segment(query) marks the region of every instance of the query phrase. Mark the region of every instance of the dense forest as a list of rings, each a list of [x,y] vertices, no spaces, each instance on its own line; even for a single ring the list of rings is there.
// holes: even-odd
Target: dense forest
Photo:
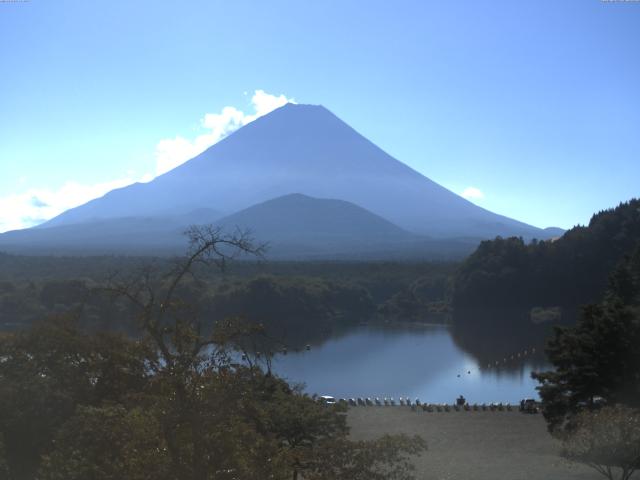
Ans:
[[[543,363],[543,351],[546,339],[553,334],[553,325],[574,325],[583,315],[583,306],[601,301],[607,289],[616,284],[628,284],[624,266],[640,253],[640,200],[631,200],[614,208],[595,214],[587,226],[575,227],[556,240],[524,242],[522,238],[499,238],[483,242],[471,256],[461,264],[452,277],[448,298],[451,311],[453,337],[457,344],[472,354],[483,364],[496,357],[509,356],[512,352],[535,347]]]
[[[221,271],[194,267],[198,279],[185,279],[177,293],[212,324],[225,318],[241,317],[250,322],[263,325],[275,343],[295,348],[327,338],[334,330],[370,321],[447,321],[449,282],[457,264],[432,262],[404,263],[398,262],[280,262],[236,261],[232,267]],[[133,280],[143,272],[163,271],[171,268],[176,259],[108,256],[90,257],[31,257],[0,254],[0,330],[9,331],[27,327],[49,315],[73,314],[84,328],[93,331],[111,330],[132,333],[130,324],[131,306],[121,300],[115,302],[103,288],[114,278]]]
[[[620,404],[640,409],[640,309],[640,248],[636,248],[633,255],[622,260],[611,276],[612,281],[601,301],[585,306],[576,326],[556,326],[545,351],[556,369],[534,375],[541,383],[540,394],[545,404],[545,414],[551,430],[571,430],[574,426],[571,421],[572,417],[586,406],[593,408],[597,406],[596,399],[611,405]]]
[[[553,316],[553,306],[569,312],[602,296],[609,284],[611,272],[640,246],[640,200],[634,199],[594,215],[587,226],[578,226],[568,231],[560,239],[527,243],[521,238],[499,238],[482,242],[476,251],[461,265],[453,281],[452,307],[457,310],[475,308],[498,309],[511,309],[529,312],[535,308],[533,321],[538,313],[540,321]]]

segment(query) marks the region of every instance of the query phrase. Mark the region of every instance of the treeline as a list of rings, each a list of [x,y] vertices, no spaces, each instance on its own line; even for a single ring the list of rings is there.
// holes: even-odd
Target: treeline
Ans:
[[[451,274],[456,264],[424,263],[278,263],[236,262],[230,272],[223,273],[195,267],[197,280],[187,278],[178,291],[181,300],[190,304],[210,325],[225,318],[238,317],[264,326],[268,334],[276,341],[293,348],[327,338],[335,329],[373,320],[394,320],[424,321],[431,311],[442,312],[447,310],[446,298]],[[92,331],[122,331],[131,334],[130,305],[113,299],[103,288],[113,276],[133,279],[142,269],[148,272],[171,269],[171,260],[134,258],[127,261],[119,257],[19,257],[0,254],[0,329],[10,331],[26,327],[51,314],[70,314],[78,318],[83,328]]]
[[[640,247],[640,200],[634,199],[615,208],[594,214],[587,227],[577,226],[555,241],[533,241],[527,245],[522,238],[499,238],[482,242],[476,251],[461,265],[454,278],[452,293],[452,304],[454,309],[486,308],[502,308],[528,311],[535,307],[560,307],[569,310],[600,299],[609,284],[611,273]],[[548,315],[552,312],[542,309],[541,316]]]
[[[210,283],[238,278],[245,279],[261,275],[272,275],[278,277],[309,277],[345,283],[350,282],[366,288],[376,304],[381,304],[396,293],[411,286],[418,279],[448,279],[458,266],[458,262],[392,261],[250,261],[235,261],[232,269],[226,272],[215,270],[198,271],[199,278]],[[115,272],[123,274],[136,270],[143,266],[152,265],[156,268],[165,268],[171,265],[172,259],[160,257],[92,256],[21,256],[0,252],[0,282],[9,282],[17,285],[32,282],[42,282],[54,280],[89,280],[100,283]]]
[[[188,305],[211,325],[226,318],[242,318],[253,323],[263,325],[270,335],[285,341],[305,337],[309,340],[339,324],[348,325],[371,319],[377,309],[365,288],[351,284],[306,277],[277,277],[266,274],[245,279],[235,279],[222,282],[211,283],[199,280],[186,279],[176,293],[178,300]],[[120,299],[114,300],[104,284],[86,280],[50,280],[45,282],[16,285],[9,282],[0,282],[0,321],[4,330],[13,330],[29,326],[50,315],[68,314],[76,317],[84,329],[91,331],[123,331],[131,334],[131,306]]]
[[[333,281],[310,277],[278,277],[270,275],[262,275],[253,278],[224,283],[215,288],[207,300],[210,307],[212,320],[221,321],[227,318],[241,318],[253,324],[264,326],[266,334],[274,341],[272,347],[300,348],[305,342],[320,340],[329,336],[336,328],[349,326],[371,320],[376,312],[376,307],[368,291],[364,288],[352,283]]]

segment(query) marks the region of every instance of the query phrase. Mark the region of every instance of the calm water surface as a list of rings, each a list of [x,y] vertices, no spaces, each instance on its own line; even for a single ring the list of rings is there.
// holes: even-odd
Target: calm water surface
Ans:
[[[508,361],[508,366],[488,369],[486,365],[480,366],[478,362],[455,344],[448,328],[441,326],[361,326],[317,346],[312,346],[310,351],[294,352],[277,356],[273,361],[273,370],[291,382],[305,383],[307,392],[344,398],[355,397],[408,397],[434,403],[452,403],[458,395],[464,395],[469,403],[509,402],[514,403],[525,397],[537,398],[536,383],[530,376],[531,371],[546,368],[540,361],[536,362],[528,355],[519,360]]]

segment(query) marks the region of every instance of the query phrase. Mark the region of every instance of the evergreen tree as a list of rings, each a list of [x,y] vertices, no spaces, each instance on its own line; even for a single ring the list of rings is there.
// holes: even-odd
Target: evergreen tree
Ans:
[[[604,403],[611,405],[619,404],[640,409],[640,318],[640,306],[637,302],[640,291],[639,272],[640,248],[636,248],[633,255],[620,264],[610,276],[610,288],[602,303],[585,307],[581,318],[575,327],[556,327],[554,337],[549,340],[546,352],[555,369],[551,371],[532,374],[541,384],[538,388],[543,404],[543,412],[552,432],[561,433],[572,430],[575,426],[573,419],[579,411],[593,409]]]

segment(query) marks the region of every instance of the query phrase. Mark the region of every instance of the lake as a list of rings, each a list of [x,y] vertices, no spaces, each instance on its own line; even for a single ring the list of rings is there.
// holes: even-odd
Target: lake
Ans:
[[[471,403],[508,402],[514,403],[525,397],[537,398],[536,383],[530,376],[531,371],[545,369],[546,365],[539,352],[532,356],[529,349],[524,356],[524,348],[513,352],[513,361],[509,356],[481,362],[457,345],[449,328],[445,326],[405,326],[369,325],[354,328],[317,345],[312,345],[310,350],[277,355],[273,360],[273,371],[291,382],[305,382],[305,391],[311,394],[330,395],[340,398],[361,397],[407,397],[433,403],[451,403],[461,394]]]

